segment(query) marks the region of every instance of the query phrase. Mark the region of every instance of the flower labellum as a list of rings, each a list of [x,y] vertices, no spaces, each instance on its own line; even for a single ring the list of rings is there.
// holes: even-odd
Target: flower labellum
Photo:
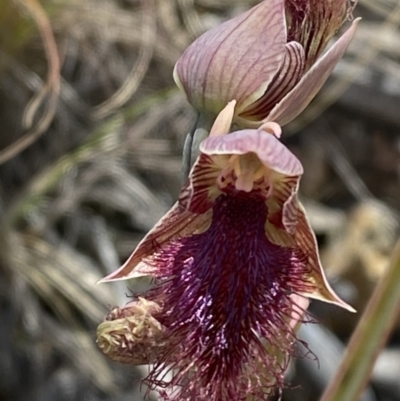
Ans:
[[[352,25],[322,57],[321,55],[328,42],[343,23],[354,7],[349,7],[349,0],[265,0],[248,11],[204,33],[187,48],[175,66],[174,77],[177,84],[185,93],[192,106],[200,112],[216,116],[229,101],[236,100],[237,104],[234,121],[243,127],[259,127],[262,122],[273,121],[284,126],[302,112],[321,88],[344,53],[355,34],[357,19]]]
[[[266,400],[274,387],[283,387],[283,377],[296,337],[294,326],[304,320],[303,315],[308,305],[308,298],[320,299],[351,309],[332,292],[320,265],[315,238],[297,196],[299,181],[303,171],[301,163],[279,140],[280,128],[276,123],[266,123],[259,129],[247,129],[228,134],[234,113],[235,102],[231,102],[218,116],[208,138],[201,143],[199,157],[194,165],[178,202],[140,243],[127,262],[118,270],[102,281],[111,281],[146,275],[154,276],[155,286],[141,295],[153,308],[143,326],[136,322],[134,327],[145,327],[142,338],[151,339],[161,330],[159,346],[149,343],[148,355],[138,359],[153,362],[153,369],[145,381],[152,388],[161,386],[163,399],[178,401],[239,401],[251,396],[253,400]],[[108,354],[117,355],[120,360],[138,362],[129,350],[129,342],[110,341],[110,325],[105,336]],[[166,369],[172,373],[172,380],[165,380]],[[116,319],[117,332],[121,334],[120,321]],[[131,345],[137,348],[138,336]],[[137,313],[128,307],[128,315]]]

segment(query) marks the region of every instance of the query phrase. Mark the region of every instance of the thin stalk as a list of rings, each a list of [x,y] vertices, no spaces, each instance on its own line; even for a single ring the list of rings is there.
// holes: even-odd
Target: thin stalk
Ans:
[[[379,353],[386,342],[400,312],[400,239],[393,252],[389,268],[378,284],[372,296],[362,317],[351,338],[343,359],[334,378],[319,401],[355,401],[359,400],[368,381]]]
[[[192,150],[195,132],[199,123],[200,114],[198,113],[196,117],[195,121],[190,131],[187,135],[185,141],[183,149],[182,160],[182,179],[183,183],[185,182],[188,177],[190,170],[192,162],[191,163],[192,155]]]
[[[191,130],[188,134],[186,138],[183,151],[182,162],[182,174],[183,182],[185,182],[189,175],[192,166],[194,162],[199,154],[199,145],[204,139],[208,137],[211,128],[214,121],[214,117],[209,115],[199,113],[193,126]]]

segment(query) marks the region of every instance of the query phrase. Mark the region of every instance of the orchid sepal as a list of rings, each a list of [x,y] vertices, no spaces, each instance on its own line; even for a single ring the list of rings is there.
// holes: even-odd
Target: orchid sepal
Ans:
[[[330,73],[343,55],[354,34],[358,21],[354,21],[348,31],[321,57],[322,52],[330,39],[351,12],[354,6],[349,6],[348,0],[327,1],[323,3],[318,0],[304,0],[297,2],[290,0],[265,0],[245,13],[234,18],[205,33],[189,46],[176,64],[173,75],[178,87],[185,93],[190,104],[198,111],[210,113],[216,116],[228,102],[235,99],[237,103],[234,121],[241,128],[258,128],[263,121],[274,121],[284,126],[301,113],[315,96],[327,79]]]
[[[294,119],[304,110],[319,91],[329,77],[335,67],[344,54],[355,35],[358,24],[361,19],[357,18],[353,22],[351,26],[337,41],[311,68],[301,79],[293,90],[291,91],[272,109],[270,113],[263,121],[274,121],[281,125],[285,125]]]

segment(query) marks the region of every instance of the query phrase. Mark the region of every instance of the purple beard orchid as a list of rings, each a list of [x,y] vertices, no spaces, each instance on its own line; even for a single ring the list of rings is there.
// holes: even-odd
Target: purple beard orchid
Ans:
[[[164,400],[185,401],[237,401],[247,399],[266,400],[273,387],[282,387],[284,373],[296,339],[295,325],[302,320],[309,298],[319,299],[353,310],[335,295],[326,280],[319,261],[316,240],[297,196],[299,181],[303,171],[301,163],[279,140],[280,126],[269,121],[258,129],[249,129],[228,133],[236,110],[233,100],[220,113],[211,130],[210,136],[201,143],[199,156],[193,167],[179,200],[142,241],[124,265],[102,281],[122,280],[145,275],[153,276],[155,286],[121,309],[115,309],[98,329],[98,344],[112,359],[135,364],[154,363],[153,369],[144,381],[152,387],[161,386]],[[172,372],[172,380],[165,380],[165,370]]]
[[[321,88],[344,53],[355,33],[357,20],[322,57],[321,54],[329,41],[352,11],[349,0],[265,0],[248,11],[204,33],[187,48],[175,66],[174,77],[177,84],[185,93],[190,104],[200,112],[215,117],[230,100],[237,100],[234,121],[244,128],[257,128],[264,122],[273,121],[283,126],[292,120],[303,111]]]

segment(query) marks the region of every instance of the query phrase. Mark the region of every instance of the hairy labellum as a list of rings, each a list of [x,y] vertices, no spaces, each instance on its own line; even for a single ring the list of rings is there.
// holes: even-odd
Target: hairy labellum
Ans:
[[[213,207],[213,218],[210,228],[204,233],[177,240],[152,258],[148,263],[154,266],[154,276],[158,278],[159,286],[142,296],[155,302],[163,302],[164,315],[159,320],[166,328],[167,344],[159,356],[156,366],[146,381],[151,385],[178,386],[170,400],[187,400],[234,401],[243,399],[250,394],[259,399],[265,399],[272,386],[281,385],[287,361],[295,335],[288,323],[293,309],[293,301],[289,296],[294,293],[303,293],[311,290],[312,284],[305,282],[304,277],[308,269],[306,255],[298,249],[287,248],[271,243],[265,235],[267,208],[264,200],[257,192],[248,194],[242,191],[232,191],[218,196]],[[172,383],[164,383],[157,379],[166,365],[175,371]]]

